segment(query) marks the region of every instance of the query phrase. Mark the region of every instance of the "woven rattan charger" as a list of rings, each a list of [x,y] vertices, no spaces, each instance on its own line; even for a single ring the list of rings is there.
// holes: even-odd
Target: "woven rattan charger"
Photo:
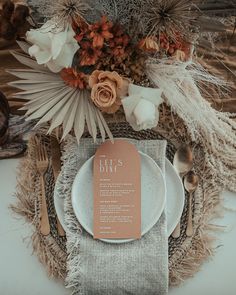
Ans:
[[[177,239],[169,237],[169,278],[170,286],[176,286],[186,279],[192,276],[200,267],[203,261],[209,257],[213,250],[212,239],[209,235],[208,230],[208,221],[214,215],[216,207],[220,201],[219,194],[220,190],[212,187],[209,170],[204,168],[204,158],[201,151],[201,147],[194,145],[194,155],[195,159],[194,168],[195,172],[200,176],[200,185],[194,196],[192,204],[194,233],[192,237],[187,237],[185,233],[186,231],[188,205],[187,198],[186,199],[181,221],[181,236]],[[35,253],[47,270],[49,276],[63,280],[66,275],[66,238],[58,236],[56,224],[56,217],[53,199],[53,195],[55,182],[53,176],[52,168],[48,169],[45,179],[47,200],[51,230],[50,236],[42,236],[39,230],[40,192],[41,187],[38,181],[35,159],[35,148],[32,140],[29,140],[28,151],[28,155],[22,161],[19,168],[17,195],[18,201],[12,208],[15,212],[26,217],[27,221],[33,224],[34,232],[32,236],[32,244]],[[178,144],[188,141],[185,130],[173,128],[173,121],[169,119],[169,125],[165,118],[167,114],[163,113],[157,130],[152,130],[136,132],[126,123],[110,123],[109,127],[115,137],[132,138],[139,140],[166,139],[168,143],[166,156],[172,162]],[[47,148],[48,155],[50,158],[50,141],[48,136],[41,134],[42,139]],[[178,122],[175,122],[178,126],[184,126]],[[89,137],[86,133],[83,137]]]

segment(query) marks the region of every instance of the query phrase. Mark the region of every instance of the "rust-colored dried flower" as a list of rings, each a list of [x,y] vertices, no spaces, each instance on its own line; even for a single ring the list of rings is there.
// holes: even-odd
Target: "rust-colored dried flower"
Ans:
[[[61,77],[66,84],[72,87],[77,88],[82,90],[86,88],[87,88],[88,83],[88,79],[86,75],[85,74],[81,72],[77,72],[74,68],[64,68],[60,73]]]
[[[112,38],[113,38],[113,34],[111,33],[111,29],[113,25],[107,18],[106,16],[102,16],[102,17],[101,21],[98,22],[89,26],[90,32],[91,30],[90,36],[93,40],[93,47],[101,48],[104,44],[104,40],[108,40]]]
[[[128,52],[127,53],[127,48],[129,44],[130,40],[130,37],[125,33],[124,32],[122,28],[119,24],[117,24],[113,26],[112,29],[113,38],[109,40],[109,46],[111,50],[112,56],[113,54],[116,58],[117,57],[123,58],[127,56]]]
[[[172,39],[168,38],[169,37],[165,34],[161,34],[160,37],[160,48],[165,50],[167,54],[172,55],[170,56],[176,55],[176,51],[181,51],[185,54],[186,58],[189,57],[190,53],[190,49],[191,45],[190,43],[183,40],[179,32],[175,32],[175,34]],[[178,55],[179,57],[179,52]]]
[[[78,26],[77,22],[73,22],[72,25],[72,27],[76,35],[75,34],[75,39],[80,43],[83,39],[87,37],[87,36],[90,32],[88,28],[88,24],[85,22],[81,22],[79,26]]]
[[[187,42],[183,42],[182,41],[181,46],[179,49],[184,52],[184,53],[186,57],[187,60],[189,58],[191,54],[191,50],[192,46],[191,43]]]
[[[97,62],[102,53],[100,49],[96,48],[93,47],[92,43],[88,41],[83,41],[85,42],[81,42],[81,47],[82,49],[80,53],[80,65],[82,66],[86,66],[95,65]]]

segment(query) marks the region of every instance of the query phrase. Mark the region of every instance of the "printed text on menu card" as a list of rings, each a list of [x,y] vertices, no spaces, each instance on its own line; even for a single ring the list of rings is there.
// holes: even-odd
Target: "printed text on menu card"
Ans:
[[[130,239],[128,238],[139,239],[141,236],[141,171],[140,156],[135,146],[127,141],[126,140],[118,139],[113,142],[107,141],[99,147],[95,155],[93,167],[94,207],[94,238],[97,239]]]

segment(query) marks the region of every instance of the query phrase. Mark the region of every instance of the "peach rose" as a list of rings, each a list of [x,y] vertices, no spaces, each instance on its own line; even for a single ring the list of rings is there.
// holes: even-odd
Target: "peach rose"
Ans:
[[[116,72],[103,71],[95,70],[89,78],[89,85],[91,88],[91,98],[95,105],[101,110],[109,114],[114,113],[120,108],[121,102],[121,97],[127,95],[128,91],[128,80],[123,78]]]

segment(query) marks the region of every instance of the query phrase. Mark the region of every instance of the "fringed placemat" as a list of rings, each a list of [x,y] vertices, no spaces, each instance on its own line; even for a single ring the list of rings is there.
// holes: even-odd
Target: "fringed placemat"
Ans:
[[[59,278],[64,280],[66,273],[66,237],[60,237],[57,233],[56,216],[53,198],[55,182],[54,180],[52,168],[49,167],[45,175],[45,186],[51,232],[49,236],[43,236],[40,231],[41,184],[38,172],[36,166],[36,150],[34,137],[40,134],[32,135],[33,136],[29,139],[28,146],[28,152],[26,157],[22,159],[18,168],[16,196],[18,200],[17,204],[11,206],[14,212],[24,217],[33,226],[32,245],[34,253],[38,256],[39,260],[46,268],[48,275],[51,277]],[[48,155],[50,158],[50,144],[49,137],[41,135],[40,136],[47,149]]]
[[[194,169],[200,178],[200,182],[199,187],[194,196],[192,204],[194,233],[192,237],[187,237],[185,233],[187,222],[188,201],[187,192],[181,223],[181,236],[177,239],[169,237],[169,272],[170,286],[177,286],[183,281],[192,276],[198,271],[203,261],[213,254],[214,250],[212,232],[218,227],[212,225],[211,221],[221,209],[220,205],[221,203],[220,193],[224,187],[221,182],[216,179],[212,180],[212,176],[215,175],[206,164],[205,155],[202,148],[198,145],[190,142],[182,123],[174,120],[170,114],[162,111],[161,119],[159,124],[157,130],[152,130],[136,132],[126,123],[112,123],[109,125],[114,137],[122,137],[138,139],[161,139],[165,138],[168,142],[167,151],[167,158],[172,162],[177,147],[183,142],[192,144],[194,152]],[[49,276],[64,279],[66,274],[66,240],[57,235],[55,219],[56,221],[53,199],[54,180],[52,170],[48,170],[46,176],[47,199],[51,229],[51,234],[46,237],[41,235],[39,228],[40,188],[39,179],[36,168],[34,140],[29,140],[28,156],[20,162],[18,178],[17,195],[18,202],[12,208],[15,212],[26,217],[27,221],[33,225],[34,231],[32,238],[32,242],[34,251],[47,270]],[[45,144],[50,158],[50,152],[49,137],[41,135]]]

